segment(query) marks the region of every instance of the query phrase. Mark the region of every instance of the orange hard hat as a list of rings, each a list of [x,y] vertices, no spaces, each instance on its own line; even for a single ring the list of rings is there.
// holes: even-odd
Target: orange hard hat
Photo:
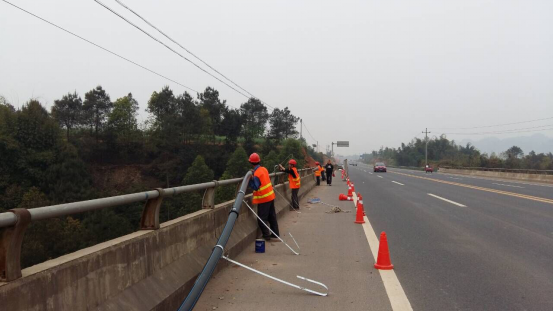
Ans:
[[[253,164],[254,163],[258,163],[260,162],[260,158],[258,154],[256,153],[252,153],[249,158],[249,162]]]
[[[297,165],[297,162],[293,159],[292,158],[289,162],[289,164],[293,165]]]

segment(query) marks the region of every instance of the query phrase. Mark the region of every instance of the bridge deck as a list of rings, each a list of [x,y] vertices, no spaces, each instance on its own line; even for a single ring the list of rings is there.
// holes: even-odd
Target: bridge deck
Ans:
[[[338,202],[338,196],[346,187],[343,181],[335,178],[334,185],[330,187],[325,184],[315,188],[309,195],[300,202],[301,214],[290,212],[279,220],[279,227],[284,239],[293,247],[295,247],[288,234],[290,231],[301,247],[301,255],[295,256],[283,243],[275,242],[267,243],[265,254],[256,254],[253,245],[234,259],[253,268],[292,283],[319,291],[324,288],[297,280],[296,274],[325,283],[329,288],[329,296],[320,297],[287,286],[234,265],[224,270],[211,280],[194,310],[273,310],[391,310],[390,303],[378,271],[373,268],[374,260],[361,225],[354,224],[355,217],[352,201]],[[320,204],[308,204],[307,199],[317,196],[323,201],[353,212],[327,214],[331,207]]]

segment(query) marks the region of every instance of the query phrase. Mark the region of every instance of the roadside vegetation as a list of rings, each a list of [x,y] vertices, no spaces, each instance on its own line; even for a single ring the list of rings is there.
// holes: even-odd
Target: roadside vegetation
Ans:
[[[553,170],[553,153],[538,153],[531,151],[526,155],[520,147],[514,146],[499,154],[493,153],[492,154],[482,153],[472,145],[470,143],[464,146],[456,144],[454,140],[448,140],[445,135],[428,140],[428,163],[435,166],[473,167],[494,168],[522,169]],[[412,166],[421,167],[425,165],[425,141],[417,138],[415,138],[407,144],[403,143],[397,148],[382,147],[378,150],[361,156],[364,162],[369,163],[373,163],[377,161],[385,161],[388,165],[405,166]]]
[[[269,170],[292,154],[301,168],[309,156],[322,162],[322,155],[298,138],[297,123],[299,119],[287,108],[270,111],[257,99],[250,99],[238,108],[231,108],[219,96],[218,91],[210,87],[195,97],[188,93],[177,95],[168,87],[153,92],[147,104],[148,120],[142,124],[137,121],[139,106],[132,94],[113,100],[100,85],[81,96],[75,92],[66,94],[54,102],[50,112],[37,100],[32,99],[17,110],[0,95],[0,213],[15,208],[30,208],[72,202],[147,190],[206,182],[214,180],[242,177],[250,167],[246,157],[253,152],[261,153],[263,163]],[[22,266],[28,266],[135,231],[138,227],[143,207],[142,203],[33,223],[26,232],[22,253]],[[201,207],[202,193],[192,193],[164,199],[160,216],[162,222],[196,211]],[[216,194],[217,203],[233,199],[235,187],[221,187]]]

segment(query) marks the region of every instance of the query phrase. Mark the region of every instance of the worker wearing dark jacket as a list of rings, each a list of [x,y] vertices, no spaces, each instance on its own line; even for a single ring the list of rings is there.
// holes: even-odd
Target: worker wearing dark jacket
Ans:
[[[264,167],[260,166],[260,158],[257,153],[253,153],[249,158],[249,162],[253,167],[252,171],[253,175],[249,182],[249,187],[253,189],[253,198],[252,203],[257,205],[258,215],[265,224],[267,224],[276,235],[280,235],[277,220],[274,203],[275,195],[269,175],[268,170]],[[263,235],[263,238],[268,241],[272,238],[276,238],[264,224],[258,219],[258,225]]]
[[[329,159],[327,163],[325,166],[326,173],[326,177],[327,185],[331,186],[334,169],[334,167]]]
[[[301,184],[301,179],[298,172],[296,167],[297,163],[294,159],[290,159],[288,169],[285,169],[283,166],[279,164],[280,170],[288,174],[289,186],[292,193],[291,197],[292,203],[290,210],[294,209],[299,210],[299,203],[298,194]]]

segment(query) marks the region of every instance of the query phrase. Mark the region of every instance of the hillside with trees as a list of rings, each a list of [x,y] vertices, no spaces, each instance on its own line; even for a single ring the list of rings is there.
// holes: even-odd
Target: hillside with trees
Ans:
[[[551,152],[547,153],[538,153],[531,151],[526,155],[520,147],[514,146],[499,154],[491,153],[493,154],[482,153],[470,143],[464,145],[458,145],[452,140],[448,140],[446,136],[442,135],[428,140],[428,163],[435,166],[473,167],[497,168],[522,169],[553,170],[553,155]],[[415,137],[412,141],[407,144],[403,143],[397,148],[382,147],[378,150],[361,156],[364,161],[368,163],[372,163],[376,161],[385,161],[388,165],[422,167],[425,163],[425,141]]]
[[[47,111],[39,101],[31,99],[18,110],[0,96],[0,213],[17,207],[30,208],[78,201],[154,189],[199,183],[215,180],[242,177],[250,167],[246,157],[254,151],[262,155],[262,164],[272,171],[274,166],[292,154],[303,167],[305,154],[322,161],[322,156],[298,138],[297,119],[287,107],[270,111],[257,99],[251,98],[237,108],[229,107],[214,88],[207,87],[204,92],[194,96],[188,93],[175,94],[168,86],[152,93],[147,103],[148,120],[142,123],[138,122],[139,105],[132,93],[114,100],[100,85],[80,96],[77,92],[69,93],[54,101],[51,111]],[[138,226],[143,207],[142,203],[32,223],[27,231],[23,245],[23,265],[28,266],[135,231]],[[164,199],[159,220],[163,222],[199,210],[203,193],[191,193]],[[217,203],[233,199],[234,190],[222,187],[216,193]]]

